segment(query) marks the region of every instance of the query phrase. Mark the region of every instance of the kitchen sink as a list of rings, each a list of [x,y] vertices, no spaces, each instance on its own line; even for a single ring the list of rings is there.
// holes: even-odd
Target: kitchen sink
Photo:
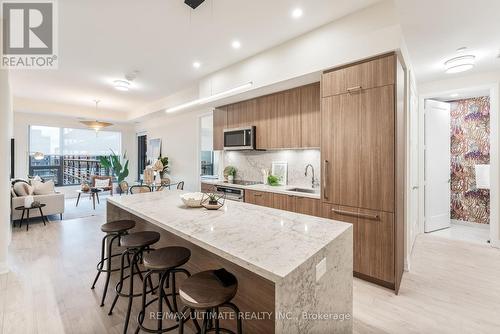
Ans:
[[[319,190],[314,189],[302,188],[290,188],[285,190],[289,191],[298,192],[304,193],[313,194],[319,193]]]

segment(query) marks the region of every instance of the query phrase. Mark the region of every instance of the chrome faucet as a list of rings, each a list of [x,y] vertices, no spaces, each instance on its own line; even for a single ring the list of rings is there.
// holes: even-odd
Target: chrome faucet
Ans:
[[[307,178],[308,174],[308,168],[311,167],[312,173],[312,183],[311,187],[314,188],[319,185],[319,183],[315,177],[314,167],[310,164],[307,164],[305,170],[305,175]]]

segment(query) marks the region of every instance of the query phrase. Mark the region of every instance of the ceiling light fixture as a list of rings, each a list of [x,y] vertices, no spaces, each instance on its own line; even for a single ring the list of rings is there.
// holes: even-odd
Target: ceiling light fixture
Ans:
[[[475,57],[476,56],[470,55],[463,55],[465,56],[461,56],[450,59],[443,64],[445,65],[446,73],[450,74],[453,73],[457,73],[466,71],[471,69],[474,67]]]
[[[197,61],[193,62],[192,66],[196,69],[200,68],[201,67],[201,63]]]
[[[197,105],[201,105],[218,99],[223,97],[227,97],[234,93],[238,92],[243,91],[249,88],[253,85],[253,82],[248,82],[248,83],[210,96],[202,98],[197,99],[180,105],[166,109],[166,113],[171,113],[191,107]]]
[[[117,90],[124,91],[128,91],[130,88],[131,83],[129,81],[125,80],[116,80],[112,83],[114,83],[114,88]]]
[[[238,49],[242,46],[241,45],[240,41],[236,40],[234,40],[231,45],[232,45],[233,49]]]
[[[94,120],[96,121],[80,121],[80,123],[81,123],[92,129],[96,131],[96,133],[103,128],[113,125],[112,123],[97,121],[99,120]],[[99,104],[100,100],[94,100],[94,101],[96,105],[96,113],[98,110],[98,102]]]
[[[300,8],[295,8],[292,12],[292,17],[296,19],[301,18],[303,14],[303,10]]]

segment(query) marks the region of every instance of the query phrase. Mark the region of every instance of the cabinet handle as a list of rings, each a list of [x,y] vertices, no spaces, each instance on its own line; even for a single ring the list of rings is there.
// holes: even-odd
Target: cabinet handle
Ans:
[[[357,86],[353,87],[347,88],[347,90],[349,93],[354,92],[361,91],[362,89],[362,87],[360,86]]]
[[[361,213],[346,211],[342,210],[332,209],[332,213],[333,212],[340,215],[346,215],[351,216],[368,219],[375,220],[380,220],[380,216],[378,215],[374,215]]]
[[[324,160],[324,162],[323,169],[324,167],[323,174],[323,195],[324,199],[328,199],[327,190],[327,173],[329,161],[328,160]]]
[[[262,196],[262,194],[254,194],[254,196]]]

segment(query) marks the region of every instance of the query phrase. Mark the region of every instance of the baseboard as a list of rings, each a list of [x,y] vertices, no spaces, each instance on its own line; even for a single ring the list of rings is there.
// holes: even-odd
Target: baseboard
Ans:
[[[459,225],[477,228],[489,229],[490,228],[490,224],[484,224],[471,222],[453,219],[451,219],[451,224]]]
[[[500,248],[500,240],[490,240],[490,245],[495,248]]]

